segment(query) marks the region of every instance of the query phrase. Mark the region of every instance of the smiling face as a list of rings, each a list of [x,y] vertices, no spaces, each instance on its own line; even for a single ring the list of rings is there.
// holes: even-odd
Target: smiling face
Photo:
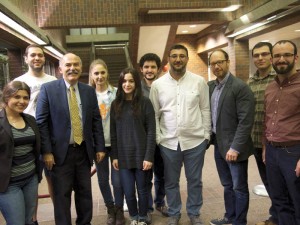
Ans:
[[[97,64],[91,69],[91,73],[90,71],[94,84],[95,83],[96,86],[104,86],[108,84],[108,72],[106,68],[102,65],[101,64]]]
[[[6,107],[11,111],[17,113],[21,113],[25,110],[29,103],[29,99],[30,100],[28,92],[25,90],[18,90],[13,96],[9,98],[6,104]]]
[[[272,62],[273,67],[277,74],[283,75],[285,76],[289,76],[295,73],[296,71],[295,62],[297,62],[298,56],[294,54],[294,48],[292,44],[287,42],[285,43],[280,43],[275,45],[272,50],[273,55]]]
[[[34,71],[39,72],[43,70],[43,67],[45,63],[45,57],[42,49],[38,47],[30,47],[26,56],[24,56],[25,61],[28,66],[29,66],[29,70],[33,70]]]
[[[170,70],[177,74],[179,74],[184,75],[189,58],[188,59],[187,52],[183,49],[172,49],[170,52],[169,58]]]
[[[62,74],[65,81],[72,85],[76,84],[78,81],[82,71],[82,64],[81,60],[78,56],[71,53],[67,53],[69,54],[64,55],[60,62],[59,70]]]
[[[145,79],[151,81],[155,79],[156,79],[158,72],[158,67],[155,61],[145,61],[143,67],[140,68],[141,71]]]
[[[213,73],[217,78],[220,81],[224,79],[227,74],[229,70],[229,60],[226,60],[224,53],[220,51],[216,51],[212,53],[210,57],[210,67]]]
[[[253,49],[253,60],[254,64],[258,70],[267,70],[271,68],[271,62],[272,58],[271,53],[268,46],[261,46],[263,47]]]
[[[133,77],[131,73],[128,73],[124,75],[123,83],[122,84],[122,88],[125,94],[126,98],[126,100],[132,100],[133,95],[135,88],[135,82]]]

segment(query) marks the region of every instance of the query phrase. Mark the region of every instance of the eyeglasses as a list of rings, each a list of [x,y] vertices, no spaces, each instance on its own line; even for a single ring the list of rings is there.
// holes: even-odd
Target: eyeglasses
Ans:
[[[263,53],[259,53],[253,54],[253,58],[259,58],[261,56],[262,57],[266,57],[270,55],[272,53],[268,52],[261,52]]]
[[[210,67],[215,67],[216,65],[221,66],[225,61],[229,61],[227,60],[220,60],[212,63],[210,63]]]
[[[290,53],[285,53],[283,54],[275,54],[273,55],[273,59],[279,60],[279,58],[280,60],[282,56],[284,59],[290,58],[294,56],[294,54]]]
[[[184,59],[188,56],[184,55],[170,55],[169,57],[175,60],[176,59],[179,57],[179,58],[183,60]]]

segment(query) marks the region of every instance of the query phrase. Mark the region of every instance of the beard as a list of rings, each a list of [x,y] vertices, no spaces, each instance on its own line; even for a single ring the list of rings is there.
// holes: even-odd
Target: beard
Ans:
[[[273,66],[273,67],[277,74],[279,74],[283,75],[288,73],[293,70],[295,62],[294,61],[291,63],[278,63],[274,65]],[[286,67],[282,67],[281,65],[287,65]]]
[[[146,76],[144,76],[145,79],[149,81],[155,80],[156,76],[154,76],[150,78]]]
[[[30,66],[31,70],[37,72],[41,72],[43,70],[43,66],[38,67]]]

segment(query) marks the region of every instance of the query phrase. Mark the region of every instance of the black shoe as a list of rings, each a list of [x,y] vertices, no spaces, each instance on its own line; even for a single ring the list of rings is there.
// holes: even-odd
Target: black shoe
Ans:
[[[165,206],[157,206],[156,209],[158,211],[164,216],[166,217],[170,216],[168,214],[168,207],[164,205]]]

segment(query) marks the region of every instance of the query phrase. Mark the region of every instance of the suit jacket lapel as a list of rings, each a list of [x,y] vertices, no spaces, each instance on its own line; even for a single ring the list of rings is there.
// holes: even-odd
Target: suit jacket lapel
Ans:
[[[67,90],[68,92],[64,79],[60,79],[60,82],[58,83],[57,100],[60,101],[61,101],[61,105],[64,109],[65,114],[66,112],[66,116],[70,121],[70,115],[68,99],[68,95]]]
[[[78,83],[78,88],[80,96],[81,101],[82,117],[82,121],[83,127],[84,127],[86,115],[86,104],[87,100],[86,102],[87,95],[86,90],[83,85],[79,82]]]

